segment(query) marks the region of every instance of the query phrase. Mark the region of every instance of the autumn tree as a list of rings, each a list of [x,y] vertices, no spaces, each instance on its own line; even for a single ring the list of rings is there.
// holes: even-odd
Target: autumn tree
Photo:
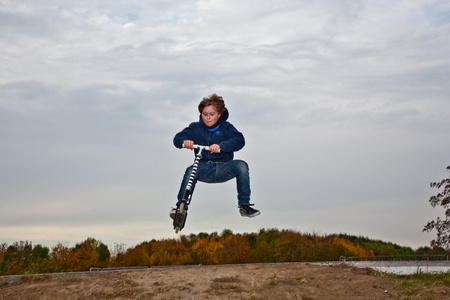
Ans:
[[[32,261],[32,244],[27,241],[26,242],[20,241],[22,242],[16,242],[8,247],[7,248],[3,256],[3,260],[0,265],[0,274],[9,275],[23,274],[28,271],[31,265]]]
[[[122,266],[129,267],[142,266],[146,266],[150,265],[150,259],[147,252],[146,245],[144,244],[140,244],[142,245],[139,245],[134,248],[129,248],[124,255],[122,259]]]
[[[279,237],[275,242],[275,256],[279,262],[295,262],[308,261],[308,257],[310,256],[312,250],[306,237],[305,236],[295,232],[286,230],[282,230]]]
[[[105,267],[110,257],[110,253],[106,245],[99,241],[93,238],[88,238],[81,243],[76,245],[73,249],[71,254],[69,255],[68,262],[71,268],[76,271],[84,271],[88,270],[92,267]]]
[[[31,265],[31,269],[29,271],[30,273],[35,274],[44,273],[49,271],[49,260],[50,254],[49,256],[50,249],[47,247],[40,244],[33,246],[32,256],[31,261],[32,261]]]
[[[4,254],[5,254],[8,247],[8,244],[6,243],[1,243],[0,246],[0,263],[4,262],[3,261]]]
[[[159,265],[180,265],[188,263],[189,259],[189,253],[188,249],[185,245],[185,243],[189,243],[188,241],[188,237],[184,235],[185,239],[182,241],[178,241],[174,239],[166,239],[159,241],[153,241],[148,245],[150,259],[150,263],[152,266]]]
[[[220,233],[222,234],[220,234],[223,239],[224,239],[228,236],[233,235],[233,231],[229,229],[225,229]]]
[[[88,244],[82,243],[73,248],[68,258],[68,263],[70,267],[73,271],[88,271],[92,267],[97,267],[98,255]]]
[[[408,247],[402,247],[391,243],[343,234],[335,235],[323,235],[303,233],[292,230],[281,230],[274,229],[260,229],[259,233],[234,234],[230,229],[224,229],[219,235],[217,232],[192,234],[175,239],[152,240],[127,249],[126,244],[115,244],[111,253],[101,241],[89,238],[72,248],[59,244],[49,249],[41,245],[37,245],[33,248],[29,242],[20,242],[9,246],[5,243],[0,244],[0,275],[7,275],[31,273],[85,271],[92,267],[116,266],[121,267],[165,265],[177,265],[200,264],[206,265],[219,264],[289,262],[338,260],[340,256],[346,256],[401,255],[413,254],[413,250]],[[442,248],[430,248],[417,249],[417,253],[433,254],[441,254]]]
[[[195,264],[201,264],[206,265],[219,264],[218,250],[222,247],[219,236],[214,236],[209,239],[205,238],[202,238],[193,245],[191,249],[192,257]]]
[[[71,271],[70,269],[68,260],[70,255],[72,251],[69,247],[65,246],[61,243],[57,244],[51,248],[50,259],[50,263],[51,272],[64,272]]]
[[[107,246],[104,243],[100,242],[98,246],[95,249],[99,256],[98,259],[99,262],[104,262],[104,263],[110,260],[111,255],[109,250]]]
[[[252,251],[250,247],[246,234],[242,235],[227,234],[222,242],[222,246],[218,249],[219,260],[220,264],[230,264],[251,263]]]
[[[275,257],[275,242],[278,238],[280,234],[278,229],[274,228],[272,229],[261,229],[255,243],[253,254],[254,261],[263,263],[276,262],[277,260]]]
[[[415,255],[414,251],[409,247],[401,246],[391,242],[386,242],[379,240],[370,239],[366,237],[358,236],[354,236],[346,234],[340,234],[336,235],[342,239],[351,241],[354,245],[358,244],[365,249],[369,250],[373,252],[375,256],[381,256],[404,255]]]
[[[434,220],[429,222],[424,226],[423,231],[431,232],[432,230],[436,230],[436,239],[433,239],[430,243],[430,247],[441,247],[446,248],[450,247],[450,176],[444,179],[439,182],[434,182],[430,183],[430,187],[439,189],[444,189],[435,195],[430,197],[429,201],[432,207],[441,206],[444,208],[445,220],[438,217]],[[447,166],[446,170],[450,172],[450,166]]]
[[[122,243],[116,244],[118,243],[114,243],[114,247],[112,249],[110,253],[111,260],[110,261],[112,266],[120,267],[123,266],[123,262],[127,249],[127,248],[126,244]]]
[[[168,253],[172,261],[172,265],[175,265],[190,264],[191,262],[189,258],[189,254],[188,249],[182,242],[179,242],[173,239],[167,241]]]
[[[373,251],[363,248],[360,244],[356,244],[350,241],[336,236],[336,237],[331,238],[333,246],[342,247],[343,251],[337,256],[330,259],[331,260],[338,260],[340,256],[357,257],[364,257],[375,256]]]
[[[49,258],[49,248],[40,244],[33,246],[32,257],[32,262],[37,262],[40,260],[44,259]]]

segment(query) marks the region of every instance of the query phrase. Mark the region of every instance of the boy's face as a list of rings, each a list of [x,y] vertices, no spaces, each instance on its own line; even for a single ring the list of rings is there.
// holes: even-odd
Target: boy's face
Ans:
[[[213,105],[209,105],[211,106],[205,106],[202,112],[202,119],[205,125],[209,127],[213,126],[216,123],[220,116],[221,116]]]

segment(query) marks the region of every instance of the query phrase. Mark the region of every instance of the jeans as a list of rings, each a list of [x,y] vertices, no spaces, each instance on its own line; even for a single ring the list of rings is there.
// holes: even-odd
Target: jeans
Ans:
[[[238,205],[248,205],[250,202],[250,193],[251,195],[250,187],[249,168],[247,162],[240,160],[231,160],[227,162],[200,162],[198,166],[197,171],[192,184],[191,191],[191,197],[192,195],[197,181],[209,183],[218,183],[225,182],[234,178],[236,178]],[[180,205],[194,165],[192,165],[186,169],[178,195],[177,207],[181,206]]]

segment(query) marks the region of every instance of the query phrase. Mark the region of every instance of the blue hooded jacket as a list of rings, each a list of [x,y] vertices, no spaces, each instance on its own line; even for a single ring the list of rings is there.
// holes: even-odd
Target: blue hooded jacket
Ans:
[[[245,144],[245,140],[243,134],[236,129],[232,124],[227,121],[229,114],[227,109],[221,115],[216,124],[209,128],[204,123],[201,114],[198,122],[194,122],[180,132],[175,135],[173,142],[176,148],[182,148],[183,142],[186,140],[192,140],[195,144],[207,146],[218,144],[222,152],[218,153],[212,153],[208,151],[203,151],[201,161],[224,162],[232,160],[234,156],[233,152],[237,151],[243,148]],[[197,149],[195,153],[199,152]]]

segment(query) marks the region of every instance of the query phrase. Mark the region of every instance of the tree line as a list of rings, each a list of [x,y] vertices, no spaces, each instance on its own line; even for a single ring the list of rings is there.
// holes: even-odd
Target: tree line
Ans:
[[[115,244],[110,248],[100,241],[93,238],[89,238],[73,247],[68,247],[60,243],[50,248],[39,244],[33,246],[31,242],[25,241],[16,242],[11,245],[4,243],[0,244],[0,275],[11,275],[87,271],[91,268],[150,266],[187,265],[208,265],[254,263],[302,262],[327,261],[338,261],[341,256],[350,257],[362,257],[396,255],[419,255],[444,254],[445,250],[437,248],[422,247],[416,250],[409,247],[402,247],[395,244],[367,238],[342,234],[338,235],[321,235],[313,233],[303,233],[291,230],[261,229],[256,233],[249,233],[237,234],[228,229],[223,230],[220,234],[216,232],[182,235],[178,238],[146,241],[133,247],[128,248],[123,244]]]

